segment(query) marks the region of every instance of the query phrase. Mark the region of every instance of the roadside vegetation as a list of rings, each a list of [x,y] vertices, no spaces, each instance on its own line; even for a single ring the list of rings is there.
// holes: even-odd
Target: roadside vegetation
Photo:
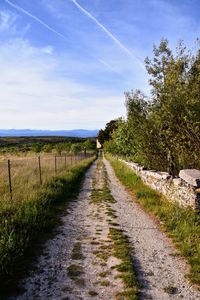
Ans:
[[[91,139],[78,141],[72,142],[64,142],[54,143],[60,138],[49,138],[47,139],[53,143],[49,144],[46,144],[46,139],[41,139],[44,143],[34,143],[37,138],[33,138],[33,144],[30,139],[25,138],[17,140],[17,138],[10,141],[9,137],[8,139],[11,145],[3,146],[8,141],[5,137],[3,145],[0,144],[0,212],[6,206],[12,206],[20,202],[26,201],[30,193],[36,192],[41,185],[56,175],[61,175],[68,169],[75,165],[82,160],[95,154],[95,142]],[[21,149],[21,147],[25,147],[23,143],[29,141],[28,148]],[[9,159],[10,171],[10,179],[9,181],[8,163]],[[17,146],[13,146],[12,142],[17,144]]]
[[[23,260],[26,255],[30,250],[33,244],[42,237],[44,233],[50,232],[59,221],[58,215],[62,214],[63,206],[78,193],[82,180],[86,171],[95,158],[94,157],[87,159],[80,162],[75,166],[63,172],[62,175],[55,176],[40,186],[35,192],[34,189],[29,190],[29,194],[25,200],[2,205],[0,211],[0,272],[1,288],[3,289],[9,286],[12,279],[19,272],[20,268],[24,269]]]
[[[185,257],[189,263],[190,269],[189,277],[192,282],[200,286],[200,215],[191,209],[181,207],[177,204],[169,201],[163,196],[143,183],[140,177],[139,177],[129,168],[122,162],[121,162],[116,158],[107,154],[107,157],[115,171],[116,175],[123,184],[127,187],[130,192],[133,192],[136,197],[136,201],[148,212],[157,217],[161,224],[161,228],[167,232],[174,242],[181,255]]]
[[[150,96],[146,96],[142,91],[138,90],[125,93],[125,98],[127,114],[127,119],[121,118],[117,120],[113,120],[106,124],[106,128],[100,131],[98,138],[105,150],[113,154],[127,157],[132,160],[139,163],[147,168],[151,168],[156,170],[167,171],[173,175],[177,175],[181,169],[193,168],[200,169],[200,83],[200,56],[199,39],[196,43],[196,50],[188,51],[183,42],[180,42],[175,51],[170,50],[168,41],[163,39],[158,47],[154,47],[152,59],[146,57],[146,70],[150,77],[149,81],[151,92]]]

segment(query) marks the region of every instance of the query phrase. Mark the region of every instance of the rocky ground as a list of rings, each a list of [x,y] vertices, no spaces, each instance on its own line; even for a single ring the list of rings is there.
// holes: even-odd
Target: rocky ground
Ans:
[[[82,189],[78,198],[69,205],[56,237],[46,243],[44,253],[39,257],[35,267],[30,273],[29,277],[20,284],[25,290],[24,294],[8,298],[22,300],[53,299],[57,300],[78,299],[135,299],[132,293],[132,298],[126,298],[119,293],[127,290],[126,282],[122,278],[120,271],[117,266],[122,263],[121,257],[113,254],[115,241],[111,232],[113,228],[128,237],[130,251],[134,268],[136,271],[139,284],[139,299],[153,299],[157,300],[178,299],[200,299],[200,293],[184,278],[188,270],[186,263],[177,254],[169,239],[159,229],[154,220],[150,217],[135,203],[133,198],[118,181],[108,161],[104,160],[104,165],[100,160],[92,165],[86,176]],[[108,181],[113,198],[109,196],[109,192],[104,189]]]

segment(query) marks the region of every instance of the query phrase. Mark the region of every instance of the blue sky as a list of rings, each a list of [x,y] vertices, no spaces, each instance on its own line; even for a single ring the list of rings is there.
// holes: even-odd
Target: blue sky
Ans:
[[[124,92],[138,88],[149,94],[148,79],[143,62],[146,56],[151,56],[153,45],[158,45],[162,37],[169,38],[171,48],[175,49],[178,40],[183,39],[188,47],[192,48],[200,32],[200,20],[199,16],[200,6],[200,0],[76,0],[11,0],[0,0],[0,107],[0,128],[64,129],[71,129],[80,128],[91,129],[104,127],[105,123],[114,118],[125,115]]]

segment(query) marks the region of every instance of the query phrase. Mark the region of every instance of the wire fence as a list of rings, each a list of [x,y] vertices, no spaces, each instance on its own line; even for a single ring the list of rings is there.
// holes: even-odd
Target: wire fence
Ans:
[[[13,158],[5,161],[0,161],[0,197],[2,201],[8,199],[12,201],[25,199],[29,195],[30,191],[34,191],[45,182],[52,177],[56,175],[61,175],[65,170],[69,169],[77,164],[81,161],[92,156],[90,153],[68,154],[65,153],[60,155],[43,155],[28,157]]]

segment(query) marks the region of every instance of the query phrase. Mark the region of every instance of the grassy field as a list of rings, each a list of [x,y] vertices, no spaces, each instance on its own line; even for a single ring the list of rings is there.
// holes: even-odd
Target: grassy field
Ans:
[[[119,180],[127,187],[130,192],[133,192],[136,197],[137,202],[144,207],[145,210],[158,218],[162,223],[162,229],[166,231],[173,240],[181,255],[185,257],[189,263],[190,267],[190,272],[189,277],[192,282],[200,286],[200,215],[191,209],[181,207],[177,204],[168,200],[160,194],[143,183],[140,177],[139,177],[129,168],[122,162],[118,161],[117,158],[107,155],[107,157],[111,163]]]
[[[60,175],[67,169],[71,167],[86,156],[89,157],[95,153],[95,139],[88,139],[68,137],[0,137],[0,211],[5,207],[3,206],[15,205],[15,203],[24,202],[28,197],[30,192],[32,193],[38,189],[40,185],[56,175]],[[8,164],[8,159],[10,162],[11,184],[9,179]],[[10,193],[10,184],[12,189],[12,193]],[[40,157],[40,162],[38,158],[38,157]]]
[[[38,157],[32,153],[25,156],[24,157],[22,152],[21,156],[16,156],[12,155],[8,156],[2,155],[0,157],[0,211],[6,206],[12,206],[21,202],[25,201],[29,197],[30,193],[34,193],[39,188],[41,184],[40,180],[39,163]],[[55,155],[51,154],[41,154],[40,157],[41,173],[41,177],[42,183],[44,183],[51,178],[56,175],[61,175],[65,171],[75,165],[79,162],[85,158],[84,155],[69,155],[64,156],[58,155],[56,157],[56,165],[55,162]],[[8,164],[7,160],[9,157],[11,164],[11,171],[12,193],[12,200],[11,200],[9,187],[8,172]]]
[[[35,191],[34,187],[30,188],[28,193],[26,193],[27,197],[22,196],[23,200],[15,201],[6,205],[1,204],[0,213],[0,273],[1,287],[4,288],[9,284],[16,270],[22,261],[27,249],[29,249],[33,242],[37,241],[45,231],[49,231],[55,224],[56,217],[60,211],[60,204],[65,203],[73,196],[78,193],[80,185],[86,171],[94,159],[94,157],[78,162],[76,165],[60,174],[48,180],[44,183]],[[22,187],[27,188],[27,187],[24,183]]]

